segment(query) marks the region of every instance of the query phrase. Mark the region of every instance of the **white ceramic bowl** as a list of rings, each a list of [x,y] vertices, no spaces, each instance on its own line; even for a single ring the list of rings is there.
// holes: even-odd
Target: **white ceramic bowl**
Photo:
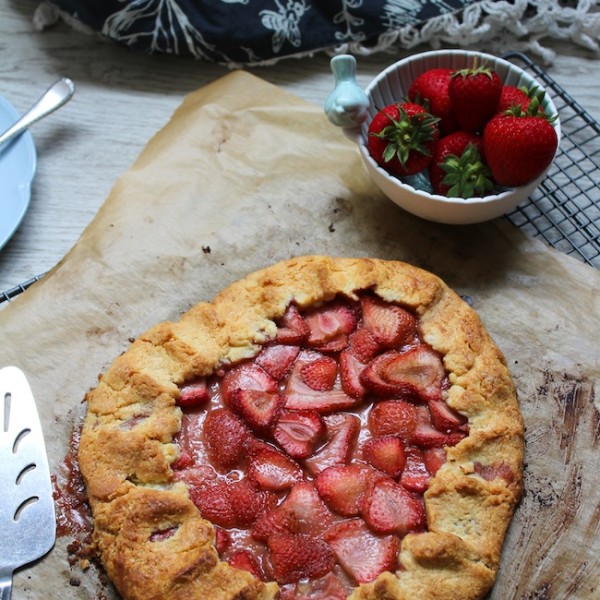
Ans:
[[[503,59],[481,52],[458,50],[444,50],[420,53],[394,63],[374,78],[365,91],[369,100],[368,119],[362,126],[357,140],[361,156],[371,177],[384,194],[406,211],[428,220],[448,224],[470,224],[490,220],[509,212],[527,198],[545,177],[547,170],[535,180],[525,185],[480,198],[460,199],[433,194],[403,182],[388,173],[376,163],[370,155],[366,144],[368,125],[379,108],[405,99],[411,82],[420,74],[432,68],[445,68],[458,69],[472,66],[475,55],[495,69],[504,84],[515,86],[538,87],[546,92],[542,105],[546,113],[551,116],[558,115],[557,110],[552,100],[542,85],[522,69]],[[561,131],[558,116],[553,125],[560,143]]]

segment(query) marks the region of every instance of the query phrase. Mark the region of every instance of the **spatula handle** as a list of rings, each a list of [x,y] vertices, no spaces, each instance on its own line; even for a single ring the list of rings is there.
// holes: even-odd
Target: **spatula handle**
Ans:
[[[12,584],[12,573],[6,574],[1,572],[0,577],[0,600],[11,600]]]

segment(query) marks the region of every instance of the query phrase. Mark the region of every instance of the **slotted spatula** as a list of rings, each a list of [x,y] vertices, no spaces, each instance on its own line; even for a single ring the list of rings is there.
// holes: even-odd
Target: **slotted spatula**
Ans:
[[[52,488],[43,435],[34,398],[26,378],[20,369],[11,366],[0,369],[0,600],[10,600],[13,574],[16,569],[44,556],[54,546],[56,526]]]

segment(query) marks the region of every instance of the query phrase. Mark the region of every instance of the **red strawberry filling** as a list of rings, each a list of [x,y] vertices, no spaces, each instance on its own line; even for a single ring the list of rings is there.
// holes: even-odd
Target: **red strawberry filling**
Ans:
[[[373,581],[381,572],[397,570],[400,541],[405,534],[427,530],[423,493],[446,458],[444,447],[454,445],[468,434],[467,419],[448,406],[444,398],[448,383],[441,357],[421,339],[418,318],[407,309],[364,293],[358,302],[336,299],[317,308],[302,311],[292,304],[278,323],[277,338],[264,346],[254,359],[220,369],[218,374],[182,385],[178,404],[183,412],[182,427],[177,439],[181,455],[172,465],[176,479],[188,483],[191,498],[205,518],[215,525],[217,551],[232,567],[247,570],[260,579],[278,581],[284,600],[345,598],[357,584]]]

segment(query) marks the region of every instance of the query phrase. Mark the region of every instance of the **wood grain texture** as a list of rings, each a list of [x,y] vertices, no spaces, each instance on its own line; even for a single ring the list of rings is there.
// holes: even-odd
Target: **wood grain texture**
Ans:
[[[40,0],[0,0],[0,93],[20,111],[25,111],[55,79],[66,74],[76,82],[77,93],[69,104],[32,128],[38,155],[38,168],[32,191],[31,205],[19,230],[0,253],[0,291],[4,291],[52,268],[75,243],[108,194],[114,182],[133,162],[147,142],[167,121],[186,94],[226,74],[227,68],[208,63],[165,56],[148,56],[135,54],[97,36],[74,31],[65,24],[58,24],[39,33],[33,25],[33,14]],[[248,69],[258,76],[320,106],[324,103],[333,86],[328,56],[321,52],[313,57],[285,60],[273,66]],[[600,121],[600,96],[596,93],[598,58],[591,52],[569,45],[556,45],[558,56],[548,72],[596,118]],[[359,58],[358,81],[364,87],[383,67],[410,53],[404,51]]]
[[[600,593],[600,497],[596,475],[598,451],[600,447],[600,419],[598,391],[593,380],[586,377],[575,377],[567,372],[527,369],[517,382],[521,407],[526,424],[525,494],[518,509],[505,546],[514,550],[504,553],[502,567],[504,573],[514,573],[515,577],[501,577],[491,596],[494,600],[534,600],[593,598]]]

